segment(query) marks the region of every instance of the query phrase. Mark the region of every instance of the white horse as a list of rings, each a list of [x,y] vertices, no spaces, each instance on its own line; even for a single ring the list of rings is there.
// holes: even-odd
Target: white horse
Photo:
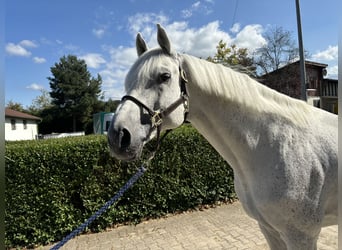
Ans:
[[[271,249],[316,249],[317,239],[322,226],[337,224],[337,130],[337,116],[277,92],[259,83],[248,76],[223,66],[215,64],[187,55],[177,54],[172,47],[164,29],[158,24],[158,41],[160,48],[148,49],[140,34],[137,35],[136,44],[138,59],[127,74],[125,86],[128,95],[123,98],[113,118],[108,134],[108,139],[111,151],[117,158],[124,160],[133,160],[139,158],[144,144],[163,130],[177,128],[187,119],[198,130],[233,168],[235,176],[235,190],[247,214],[258,221],[260,227]]]

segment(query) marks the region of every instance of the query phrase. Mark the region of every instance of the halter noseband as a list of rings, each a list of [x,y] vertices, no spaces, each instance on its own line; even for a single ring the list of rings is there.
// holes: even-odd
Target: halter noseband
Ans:
[[[157,141],[156,150],[158,150],[161,141],[160,138],[161,126],[163,122],[163,118],[164,118],[174,111],[178,107],[183,104],[184,108],[184,119],[183,123],[186,122],[187,115],[189,111],[189,96],[187,92],[186,85],[188,81],[186,77],[185,71],[179,66],[180,82],[181,96],[174,102],[165,109],[160,109],[155,111],[151,109],[146,105],[140,101],[136,98],[130,95],[126,95],[122,97],[121,102],[128,100],[132,101],[138,106],[146,110],[150,116],[151,124],[151,132],[153,129],[157,129]]]

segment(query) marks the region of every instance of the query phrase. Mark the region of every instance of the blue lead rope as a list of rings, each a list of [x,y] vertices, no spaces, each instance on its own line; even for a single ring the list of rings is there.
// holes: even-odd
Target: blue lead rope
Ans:
[[[135,175],[131,177],[128,181],[118,192],[115,196],[104,205],[93,215],[77,228],[68,235],[62,240],[50,249],[51,250],[56,250],[63,246],[65,244],[80,233],[83,232],[86,227],[87,227],[96,219],[101,215],[112,205],[134,184],[144,173],[146,170],[144,162],[141,167],[140,167]]]

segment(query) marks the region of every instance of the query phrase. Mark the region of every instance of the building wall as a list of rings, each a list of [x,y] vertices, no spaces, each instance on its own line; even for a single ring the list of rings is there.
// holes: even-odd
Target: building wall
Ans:
[[[322,83],[323,83],[321,87],[321,108],[325,110],[333,113],[338,114],[338,80],[332,79],[324,79]]]
[[[300,80],[300,73],[298,69],[292,65],[288,65],[288,66],[271,73],[262,77],[261,82],[267,86],[278,91],[279,92],[295,98],[300,99],[301,95]]]
[[[338,98],[337,94],[338,90],[338,80],[330,79],[324,79],[324,70],[328,65],[312,62],[306,62],[306,80],[307,84],[306,88],[307,98],[307,103],[314,106],[336,114],[338,113]],[[301,83],[299,66],[299,62],[291,64],[265,75],[260,78],[260,82],[271,88],[272,88],[282,93],[294,98],[301,99]]]
[[[26,120],[26,128],[24,128],[24,120],[19,118],[10,118],[6,117],[5,120],[5,140],[9,141],[24,140],[33,140],[37,138],[38,133],[38,129],[37,122],[33,120]],[[12,128],[12,125],[11,120],[15,120],[15,129]]]
[[[332,98],[334,97],[328,98],[326,97],[322,97],[321,100],[321,108],[332,113],[337,114],[338,114],[338,98]]]
[[[301,99],[301,78],[300,74],[299,63],[294,63],[287,66],[262,77],[261,82],[266,85],[276,90],[289,96],[294,98]],[[313,65],[306,63],[307,97],[311,101],[316,98],[320,96],[320,90],[323,79],[322,67],[320,66]]]

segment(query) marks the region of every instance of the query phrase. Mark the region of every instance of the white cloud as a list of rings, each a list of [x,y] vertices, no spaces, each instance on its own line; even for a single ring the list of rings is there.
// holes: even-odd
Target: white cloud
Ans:
[[[329,61],[337,60],[338,56],[338,46],[330,46],[330,44],[326,50],[316,52],[312,57],[314,60],[318,60]]]
[[[29,85],[25,88],[35,90],[41,90],[45,88],[43,86],[36,83],[33,83]]]
[[[135,47],[119,47],[115,48],[107,46],[103,48],[110,54],[110,61],[106,63],[105,67],[106,68],[99,72],[100,76],[101,74],[103,85],[102,83],[102,88],[105,94],[105,98],[119,99],[124,93],[124,80],[129,69],[132,64],[133,64],[137,57],[136,51]]]
[[[183,27],[183,30],[176,30],[173,32],[172,28],[169,37],[173,42],[177,51],[181,52],[185,52],[192,55],[199,57],[206,58],[211,55],[215,54],[217,45],[220,40],[222,40],[229,43],[232,40],[228,33],[225,32],[220,29],[218,21],[214,21],[197,29],[192,29],[187,27]],[[168,30],[168,27],[165,28]]]
[[[235,23],[230,30],[232,33],[236,33],[240,31],[241,27],[242,26],[238,23]]]
[[[31,52],[26,49],[21,45],[20,44],[8,43],[6,46],[5,50],[9,55],[18,56],[28,57],[31,56]]]
[[[114,100],[120,100],[122,96],[124,96],[125,93],[123,88],[109,88],[103,91],[104,92],[104,96],[105,100],[111,99]]]
[[[313,54],[309,60],[317,61],[317,62],[321,63],[325,63],[329,65],[327,68],[327,78],[331,78],[336,79],[338,78],[338,46],[333,46],[329,45],[325,50],[318,51],[314,54]]]
[[[202,2],[199,1],[195,2],[192,6],[192,8],[197,9],[200,7],[201,3]]]
[[[72,51],[74,53],[79,50],[79,46],[69,43],[69,44],[64,45],[64,49],[70,51]]]
[[[47,62],[46,61],[46,59],[42,57],[34,57],[33,60],[35,63],[40,64]]]
[[[263,28],[261,25],[257,24],[251,24],[253,25],[248,25],[243,28],[242,30],[237,33],[235,39],[234,37],[233,43],[239,47],[243,48],[247,48],[250,52],[254,52],[257,48],[259,48],[266,43],[266,39],[262,36]]]
[[[327,69],[327,78],[339,79],[338,78],[338,65],[334,65],[332,66],[328,66]]]
[[[221,30],[219,21],[213,21],[197,29],[191,28],[189,27],[187,22],[175,22],[164,26],[175,49],[179,52],[184,52],[198,57],[205,58],[212,56],[216,53],[216,47],[219,41],[221,40],[229,45],[234,44],[242,48],[247,48],[249,52],[253,52],[258,48],[259,48],[267,42],[262,35],[263,29],[261,25],[253,24],[255,25],[248,25],[244,27],[238,32],[239,24],[235,25],[235,29],[236,33],[235,36],[230,36],[228,32]],[[157,46],[156,37],[155,32],[150,38],[149,44]]]
[[[24,47],[29,48],[35,48],[39,46],[34,42],[29,40],[28,40],[22,40],[19,44]]]
[[[220,22],[216,20],[196,29],[189,27],[188,23],[183,21],[184,22],[176,22],[170,23],[166,22],[164,26],[173,45],[176,50],[181,53],[184,52],[199,57],[206,58],[215,54],[217,44],[221,39],[229,45],[235,44],[239,47],[247,48],[251,52],[265,44],[266,42],[262,35],[263,30],[262,26],[257,24],[245,26],[241,29],[239,24],[234,25],[235,32],[235,36],[230,36],[228,32],[224,31],[220,28]],[[146,23],[143,29],[142,34],[150,47],[157,47],[156,34],[156,30],[155,23]],[[142,21],[135,19],[139,24]],[[163,20],[167,20],[166,16]],[[136,24],[132,23],[133,27]]]
[[[175,50],[181,53],[185,52],[186,53],[199,57],[206,58],[211,55],[215,53],[217,44],[221,39],[228,43],[232,40],[228,33],[220,29],[220,25],[219,21],[214,21],[207,24],[197,29],[189,27],[187,22],[183,21],[182,22],[164,23],[163,25],[166,30],[168,35]],[[156,36],[157,31],[155,23],[147,23],[144,27],[143,31],[141,32],[149,47],[153,48],[154,47],[158,46]],[[168,20],[165,17],[164,20]]]
[[[7,44],[5,49],[8,54],[10,55],[17,56],[30,57],[32,53],[26,48],[35,48],[39,46],[33,41],[27,40],[23,40],[17,44],[13,43],[9,43]]]
[[[193,15],[192,14],[191,10],[187,9],[183,9],[185,10],[182,10],[182,17],[185,18],[189,18]]]
[[[98,29],[93,29],[92,32],[96,37],[100,39],[101,38],[103,37],[105,33],[105,29],[100,28]]]
[[[135,37],[138,32],[139,32],[143,33],[146,37],[150,36],[153,31],[154,29],[155,31],[155,24],[158,23],[163,24],[161,25],[168,23],[168,17],[160,13],[161,14],[151,13],[138,13],[128,18],[129,32]]]
[[[122,69],[118,68],[114,69],[106,68],[100,72],[101,77],[102,75],[103,82],[103,86],[106,87],[110,87],[117,84],[122,84],[125,77],[127,73],[128,69]]]
[[[211,8],[207,5],[200,1],[196,1],[198,2],[193,3],[190,7],[185,9],[181,11],[181,14],[183,18],[189,18],[195,14],[196,13],[207,15],[208,15],[213,12],[212,8]],[[207,1],[205,2],[212,3],[208,1]]]
[[[103,81],[103,89],[106,97],[119,98],[124,94],[124,80],[129,69],[137,58],[134,39],[137,33],[140,32],[147,43],[149,48],[158,47],[156,36],[157,30],[156,23],[161,23],[166,30],[169,38],[174,49],[180,53],[184,53],[203,58],[215,55],[217,43],[221,40],[227,43],[228,45],[235,44],[239,47],[248,48],[251,53],[266,42],[262,35],[263,29],[261,25],[248,25],[240,28],[240,24],[235,24],[234,32],[231,36],[228,32],[221,29],[219,21],[214,21],[197,28],[190,27],[187,21],[181,21],[169,22],[168,17],[162,14],[146,13],[139,13],[129,18],[128,28],[129,32],[132,36],[131,47],[125,47],[121,46],[117,47],[104,46],[103,48],[110,56],[110,60],[107,61],[104,68],[100,73]]]
[[[79,57],[81,58],[79,59],[83,59],[86,63],[88,67],[97,69],[98,68],[103,64],[106,63],[106,60],[103,58],[101,54],[95,53],[89,53],[87,54]]]
[[[134,47],[126,47],[121,46],[117,47],[106,47],[105,49],[109,52],[111,60],[110,61],[107,65],[108,68],[127,68],[131,66],[137,58],[136,48]]]

